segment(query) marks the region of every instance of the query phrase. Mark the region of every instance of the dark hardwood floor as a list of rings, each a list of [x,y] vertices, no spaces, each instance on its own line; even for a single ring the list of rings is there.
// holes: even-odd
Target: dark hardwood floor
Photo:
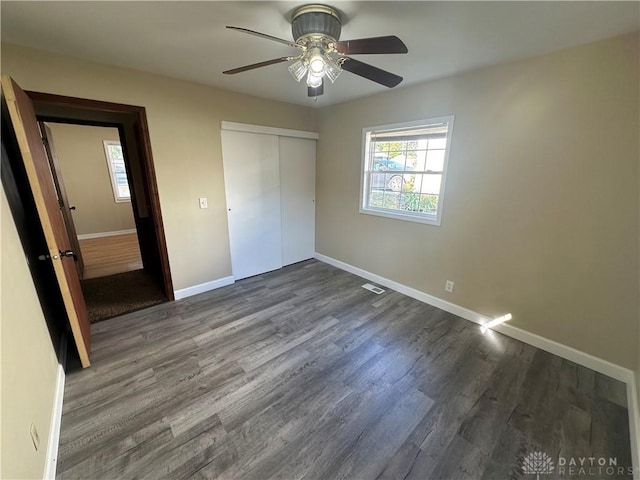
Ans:
[[[57,475],[61,478],[106,479],[124,478],[325,479],[472,479],[537,478],[522,471],[522,460],[532,452],[546,452],[558,468],[541,479],[571,478],[559,472],[558,457],[615,457],[619,466],[631,466],[625,384],[500,334],[482,335],[477,325],[390,290],[378,296],[362,288],[363,279],[314,260],[241,281],[228,287],[92,325],[93,367],[67,375]],[[623,473],[605,478],[632,478]]]

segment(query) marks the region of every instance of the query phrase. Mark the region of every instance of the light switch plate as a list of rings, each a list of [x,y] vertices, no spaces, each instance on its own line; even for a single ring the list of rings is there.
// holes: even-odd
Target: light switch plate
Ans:
[[[206,197],[203,197],[199,198],[199,205],[200,209],[204,209],[208,208],[208,201]]]

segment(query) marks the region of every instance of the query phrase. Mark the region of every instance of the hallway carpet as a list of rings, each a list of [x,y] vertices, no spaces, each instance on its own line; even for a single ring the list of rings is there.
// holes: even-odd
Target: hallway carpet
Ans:
[[[80,281],[87,306],[90,322],[93,323],[152,306],[167,301],[160,284],[152,275],[144,270],[140,269],[124,273]]]

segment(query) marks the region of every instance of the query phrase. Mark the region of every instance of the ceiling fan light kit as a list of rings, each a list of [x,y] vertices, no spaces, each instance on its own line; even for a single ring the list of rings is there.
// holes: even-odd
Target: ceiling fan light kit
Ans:
[[[339,39],[341,31],[341,19],[339,13],[331,7],[319,4],[311,4],[299,7],[293,12],[291,21],[293,37],[297,43],[304,36],[311,34],[328,37],[334,42]]]
[[[337,10],[325,5],[311,4],[300,7],[293,12],[291,21],[293,42],[243,28],[227,26],[227,28],[257,36],[288,45],[299,50],[299,55],[283,57],[225,71],[224,74],[234,74],[282,62],[294,61],[288,68],[294,79],[299,82],[306,76],[308,96],[316,98],[324,93],[323,83],[326,76],[333,84],[344,69],[347,71],[385,86],[391,88],[403,81],[402,77],[349,57],[348,54],[387,54],[408,53],[407,47],[397,36],[391,36],[367,38],[339,42],[341,31],[341,18]]]

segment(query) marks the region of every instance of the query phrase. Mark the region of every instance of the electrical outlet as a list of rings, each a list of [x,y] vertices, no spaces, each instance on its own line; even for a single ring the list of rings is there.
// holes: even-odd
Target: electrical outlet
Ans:
[[[445,286],[445,291],[449,293],[453,293],[454,287],[454,282],[449,280],[447,280]]]
[[[32,423],[30,427],[30,433],[33,444],[36,451],[38,451],[40,441],[38,432],[36,427],[34,423]]]
[[[199,198],[199,205],[200,209],[207,209],[208,207],[208,201],[206,197],[203,197]]]

